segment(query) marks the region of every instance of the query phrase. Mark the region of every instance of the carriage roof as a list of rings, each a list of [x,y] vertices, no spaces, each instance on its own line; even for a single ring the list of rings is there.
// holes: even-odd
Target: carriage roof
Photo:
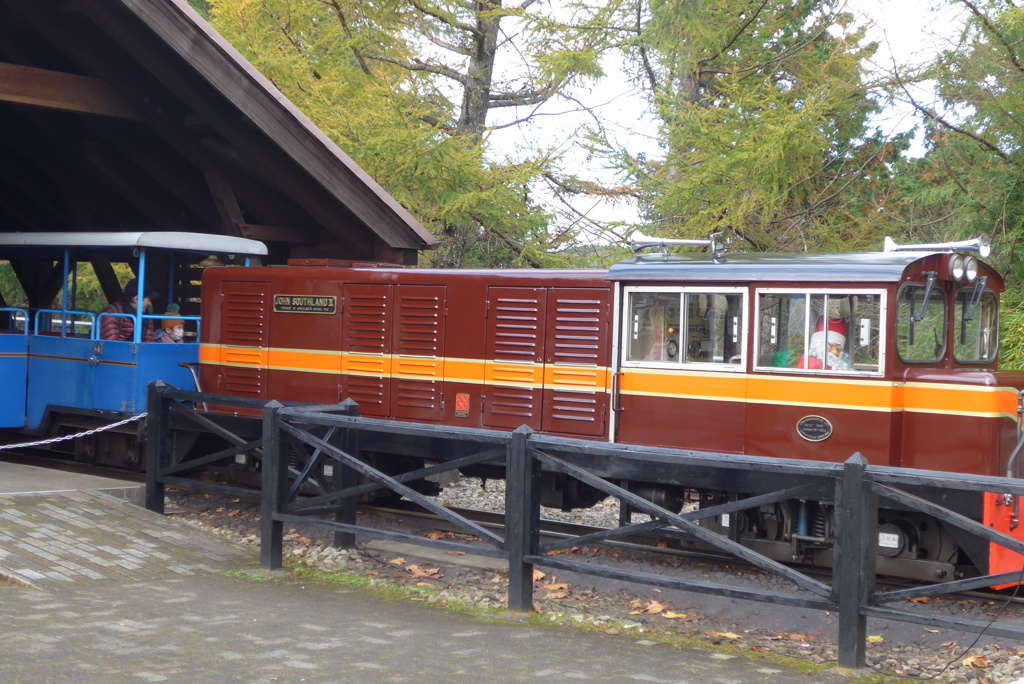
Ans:
[[[51,252],[55,249],[91,249],[99,251],[116,251],[120,249],[152,248],[200,254],[228,254],[252,256],[263,256],[268,253],[266,245],[261,242],[245,238],[210,234],[174,231],[150,231],[146,232],[92,232],[0,233],[0,257],[13,252],[20,253],[46,251]]]

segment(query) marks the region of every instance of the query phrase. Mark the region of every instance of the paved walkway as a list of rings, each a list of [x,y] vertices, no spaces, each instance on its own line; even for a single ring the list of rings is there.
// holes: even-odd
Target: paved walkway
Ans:
[[[258,570],[254,552],[93,490],[0,494],[0,576],[11,580],[0,584],[0,678],[5,684],[51,682],[438,682],[651,682],[668,684],[815,683],[847,680],[833,673],[810,675],[759,660],[697,649],[682,649],[637,638],[521,624],[516,616],[485,622],[406,599],[393,601],[359,589],[306,585],[278,572],[269,577]]]
[[[123,582],[223,571],[251,559],[233,545],[108,495],[89,490],[73,491],[0,495],[0,578],[34,588],[53,589],[85,580]]]
[[[358,590],[236,578],[210,574],[183,579],[165,579],[120,584],[99,582],[52,592],[0,588],[0,669],[5,683],[74,682],[388,682],[400,683],[629,682],[674,684],[815,683],[846,680],[826,674],[811,676],[764,662],[694,649],[681,649],[635,638],[497,622],[484,622],[406,600],[389,600]]]

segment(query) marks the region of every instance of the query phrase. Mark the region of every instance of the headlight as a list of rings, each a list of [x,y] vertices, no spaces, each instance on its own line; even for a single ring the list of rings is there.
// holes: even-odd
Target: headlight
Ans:
[[[949,264],[949,270],[951,279],[955,281],[960,281],[964,276],[965,271],[964,268],[964,256],[955,253],[951,258]]]
[[[964,261],[964,266],[966,277],[968,282],[974,282],[978,274],[978,262],[976,258],[972,256],[967,256]]]

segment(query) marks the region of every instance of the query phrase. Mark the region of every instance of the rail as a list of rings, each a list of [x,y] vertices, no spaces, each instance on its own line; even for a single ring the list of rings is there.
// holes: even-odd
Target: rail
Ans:
[[[528,612],[533,602],[533,568],[537,566],[667,588],[838,613],[839,665],[855,669],[865,666],[867,618],[873,617],[1024,640],[1024,628],[944,617],[911,600],[1024,581],[1024,558],[1020,572],[984,575],[915,588],[880,592],[876,584],[878,506],[925,513],[966,534],[1023,555],[1024,543],[925,498],[928,491],[992,492],[1014,497],[1024,496],[1024,481],[1013,479],[871,466],[857,453],[842,464],[800,461],[630,446],[537,435],[524,426],[513,433],[361,418],[353,401],[331,406],[285,406],[275,401],[263,404],[262,436],[261,565],[272,570],[283,564],[283,531],[286,523],[302,523],[334,531],[336,545],[352,548],[358,535],[505,559],[508,563],[508,609]],[[788,500],[814,500],[836,507],[832,582],[823,581],[772,559],[739,542],[739,524],[722,535],[700,522]],[[788,591],[752,590],[739,585],[692,581],[668,574],[630,571],[606,556],[576,561],[561,552],[568,548],[613,541],[640,532],[706,544],[780,577],[791,587]],[[542,543],[539,536],[541,469],[557,472],[619,499],[622,505],[651,516],[649,521]],[[487,530],[419,493],[412,483],[435,474],[481,464],[503,469],[506,482],[504,534]],[[484,543],[431,539],[359,524],[354,508],[359,496],[387,488],[453,524]],[[659,483],[684,485],[695,480],[743,482],[751,496],[680,514],[657,505],[618,484],[656,467]],[[459,450],[432,450],[427,465],[396,474],[372,467],[358,457],[364,440],[383,433],[458,444]],[[174,391],[175,399],[224,405],[224,397]],[[312,477],[322,493],[308,495]]]

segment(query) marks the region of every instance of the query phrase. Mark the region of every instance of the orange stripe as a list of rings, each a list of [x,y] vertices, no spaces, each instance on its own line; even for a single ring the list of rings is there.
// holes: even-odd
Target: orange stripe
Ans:
[[[751,376],[748,388],[748,401],[755,403],[824,406],[876,411],[889,411],[898,410],[899,404],[894,401],[894,385],[890,382],[837,379]]]
[[[781,404],[888,412],[902,411],[1015,418],[1017,399],[1016,389],[924,383],[897,383],[867,379],[806,376],[755,375],[727,372],[627,368],[622,370],[621,392],[625,394],[764,404]],[[261,348],[203,344],[199,347],[201,364],[262,367],[278,370],[446,381],[569,391],[607,391],[612,372],[606,367],[585,367],[425,357],[407,357],[379,354],[362,354],[327,351]]]
[[[649,395],[671,397],[693,398],[711,400],[746,401],[748,376],[736,373],[707,373],[667,371],[651,371],[630,369],[622,371],[621,390],[623,394]]]
[[[972,415],[1016,417],[1017,399],[1017,390],[1010,388],[948,385],[921,383],[907,383],[904,390],[905,400],[905,410],[916,412],[935,412]]]

